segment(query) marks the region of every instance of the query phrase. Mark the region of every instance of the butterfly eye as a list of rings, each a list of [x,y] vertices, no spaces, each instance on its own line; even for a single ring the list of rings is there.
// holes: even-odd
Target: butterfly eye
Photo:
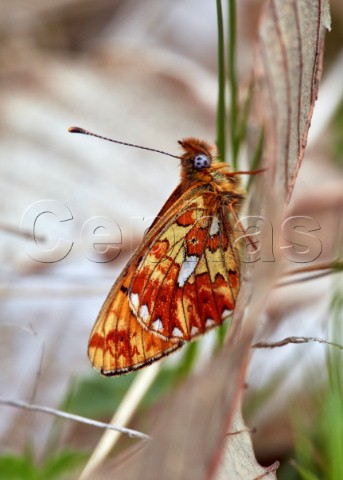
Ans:
[[[196,170],[200,170],[206,168],[208,168],[210,165],[210,159],[206,155],[200,154],[201,155],[197,155],[194,159],[194,167]]]

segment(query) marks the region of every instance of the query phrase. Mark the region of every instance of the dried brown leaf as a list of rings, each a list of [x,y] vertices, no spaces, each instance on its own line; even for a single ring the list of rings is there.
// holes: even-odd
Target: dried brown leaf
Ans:
[[[263,126],[265,142],[263,157],[264,164],[268,167],[269,173],[275,188],[286,201],[290,199],[299,168],[303,157],[314,106],[317,96],[321,72],[325,31],[330,28],[329,0],[267,0],[261,20],[255,67],[255,94],[254,113],[257,124]]]
[[[153,441],[148,444],[125,464],[119,467],[115,472],[115,477],[123,480],[137,478],[144,480],[149,480],[153,478],[162,478],[166,480],[208,479],[213,478],[220,459],[220,452],[227,433],[230,429],[230,422],[244,383],[244,366],[243,358],[247,356],[247,349],[239,348],[228,345],[201,373],[188,379],[172,397],[164,402],[163,406],[154,419],[157,428],[152,433]]]
[[[239,479],[276,479],[275,472],[279,465],[277,461],[271,466],[266,468],[259,465],[256,460],[251,438],[251,433],[244,423],[241,411],[237,409],[236,413],[231,425],[231,430],[227,438],[227,443],[216,480]]]

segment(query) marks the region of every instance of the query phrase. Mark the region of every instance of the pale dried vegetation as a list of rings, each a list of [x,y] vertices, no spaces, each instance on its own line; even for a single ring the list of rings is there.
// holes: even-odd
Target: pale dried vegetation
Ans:
[[[0,23],[1,199],[0,223],[1,261],[0,378],[1,396],[60,408],[74,382],[93,375],[86,353],[89,332],[108,290],[154,216],[178,181],[178,165],[174,160],[88,138],[68,135],[67,126],[78,125],[118,139],[177,153],[177,140],[189,135],[215,141],[217,82],[216,77],[217,43],[215,2],[188,0],[182,2],[85,0],[3,2]],[[338,289],[341,274],[275,288],[296,265],[285,260],[281,228],[282,220],[292,215],[310,216],[322,227],[316,232],[323,248],[317,264],[342,257],[342,237],[343,177],[332,146],[335,141],[332,119],[343,99],[343,39],[343,10],[340,1],[331,1],[332,33],[326,33],[331,22],[326,1],[268,1],[263,20],[259,20],[263,1],[246,0],[238,2],[238,68],[240,97],[246,98],[254,55],[255,90],[246,146],[240,157],[245,169],[254,151],[260,128],[264,125],[265,146],[262,157],[269,171],[255,182],[249,196],[247,213],[266,216],[273,223],[275,262],[259,262],[245,269],[244,284],[229,338],[220,353],[209,360],[209,351],[202,352],[192,374],[169,394],[156,394],[143,414],[136,413],[145,386],[158,375],[159,367],[135,379],[130,401],[123,402],[113,422],[127,424],[150,435],[156,440],[143,446],[119,436],[111,459],[104,459],[115,438],[109,434],[95,451],[101,433],[95,429],[46,416],[0,406],[0,450],[21,455],[28,441],[39,460],[56,451],[69,448],[96,452],[95,461],[101,463],[99,476],[84,471],[82,478],[102,478],[139,479],[221,479],[276,478],[274,462],[288,457],[293,445],[291,426],[294,414],[307,416],[310,426],[314,421],[306,392],[312,383],[326,381],[326,345],[310,344],[250,352],[251,342],[278,340],[291,335],[328,338],[331,295]],[[50,199],[68,207],[74,218],[59,225],[51,218],[36,228],[40,247],[51,249],[60,235],[74,242],[71,252],[61,263],[40,263],[30,258],[30,218],[24,217],[24,230],[19,230],[25,210],[41,199]],[[88,261],[89,247],[79,236],[84,223],[94,215],[113,218],[121,228],[123,244],[119,258],[108,264]],[[312,121],[313,131],[303,158],[319,76],[325,31],[326,39],[324,73]],[[243,395],[248,409],[243,421],[240,413]],[[201,348],[212,349],[213,341],[205,339]],[[110,383],[125,382],[122,378],[103,380]],[[110,420],[97,404],[102,420]],[[252,435],[245,425],[258,429]]]

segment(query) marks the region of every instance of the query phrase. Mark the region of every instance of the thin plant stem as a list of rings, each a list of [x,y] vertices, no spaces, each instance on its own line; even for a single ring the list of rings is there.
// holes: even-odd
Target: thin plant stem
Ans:
[[[250,165],[251,170],[256,170],[259,166],[261,162],[263,150],[264,142],[264,131],[265,130],[261,129],[256,147],[252,161],[251,166]],[[250,190],[251,184],[253,180],[253,175],[251,175],[248,180],[247,187],[246,187],[248,192]]]
[[[228,0],[228,10],[229,16],[228,23],[229,27],[228,44],[228,67],[230,98],[230,134],[231,152],[232,158],[231,162],[234,170],[237,170],[238,164],[239,142],[237,136],[238,112],[238,94],[237,83],[236,60],[236,4],[235,0]]]
[[[225,48],[224,33],[223,16],[221,0],[216,0],[217,10],[217,19],[218,41],[218,88],[217,111],[217,137],[216,141],[219,153],[219,157],[221,161],[225,162],[226,150],[226,103],[225,94],[226,84],[225,61]]]
[[[116,432],[128,434],[131,438],[137,438],[146,440],[152,438],[147,435],[138,431],[127,428],[123,426],[118,426],[101,422],[84,417],[59,410],[49,407],[41,405],[30,404],[24,401],[12,399],[10,398],[0,397],[0,404],[3,405],[18,408],[35,412],[44,413],[71,420],[90,425],[94,427],[99,427],[99,428],[112,430]]]

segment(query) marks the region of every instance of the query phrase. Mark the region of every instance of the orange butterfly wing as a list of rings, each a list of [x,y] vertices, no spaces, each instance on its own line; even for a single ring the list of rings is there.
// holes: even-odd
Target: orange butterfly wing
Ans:
[[[110,291],[91,332],[88,347],[88,355],[92,365],[104,375],[114,375],[123,374],[136,370],[156,361],[181,347],[185,343],[178,339],[164,339],[153,332],[139,322],[134,314],[129,301],[130,293],[130,284],[135,275],[138,264],[145,251],[158,235],[159,225],[163,225],[166,218],[165,213],[174,204],[181,194],[180,184],[172,194],[151,226],[141,245],[137,249]]]
[[[234,235],[228,207],[221,204],[217,194],[197,184],[181,195],[178,200],[176,195],[172,194],[173,202],[166,201],[171,207],[162,209],[163,215],[156,219],[143,241],[112,288],[92,330],[89,343],[88,354],[93,366],[105,375],[115,375],[138,369],[157,360],[181,347],[184,342],[220,324],[233,310],[239,286],[239,257],[234,245]]]
[[[166,341],[143,328],[132,313],[128,302],[127,291],[133,267],[125,270],[110,292],[106,301],[102,308],[100,313],[91,333],[88,349],[88,355],[94,367],[104,375],[112,375],[123,374],[143,367],[174,351],[182,346],[183,342]]]
[[[235,245],[235,234],[232,226],[235,222],[228,207],[222,203],[219,195],[203,186],[195,186],[184,193],[181,197],[153,228],[153,237],[140,254],[140,259],[131,280],[128,293],[131,310],[143,327],[158,335],[163,339],[175,341],[184,340],[188,341],[214,327],[219,325],[233,312],[239,287],[239,255]]]

